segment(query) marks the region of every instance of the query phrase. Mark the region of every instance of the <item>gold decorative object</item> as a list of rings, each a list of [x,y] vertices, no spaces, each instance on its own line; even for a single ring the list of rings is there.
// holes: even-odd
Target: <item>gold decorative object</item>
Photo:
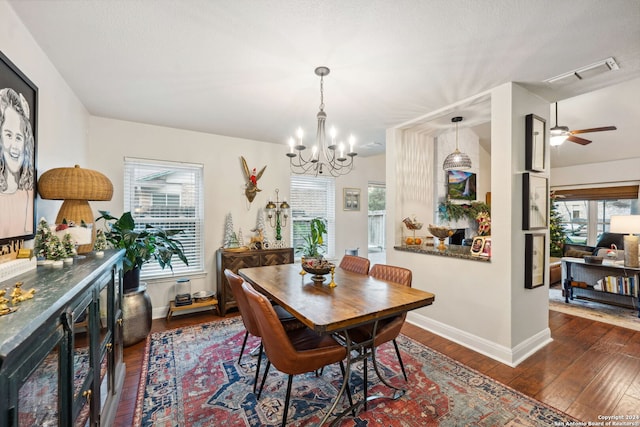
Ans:
[[[257,185],[257,182],[261,177],[266,169],[265,165],[260,171],[256,173],[256,169],[254,168],[250,171],[245,158],[241,155],[242,164],[245,177],[247,181],[245,189],[245,194],[250,204],[253,201],[256,195],[260,190]]]
[[[72,221],[77,224],[85,223],[92,226],[94,222],[94,215],[88,201],[110,201],[113,194],[113,186],[110,180],[102,173],[75,165],[75,167],[54,168],[43,173],[38,180],[38,192],[43,199],[64,200],[56,219],[56,224],[62,224],[63,220]],[[92,232],[92,241],[88,244],[78,245],[78,254],[92,252],[95,239],[95,226]]]
[[[331,269],[331,281],[328,285],[329,288],[333,288],[337,286],[337,285],[334,280],[335,270],[335,266],[332,266]]]
[[[5,297],[6,292],[7,291],[3,289],[1,290],[0,291],[0,316],[6,315],[15,312],[18,308],[10,307],[6,304],[10,301]]]
[[[15,286],[11,294],[12,304],[15,305],[28,299],[34,298],[35,290],[33,288],[26,292],[25,293],[22,289],[23,282],[16,282]]]
[[[441,226],[437,226],[430,224],[429,227],[429,232],[434,236],[439,239],[440,242],[436,249],[443,251],[446,250],[446,246],[444,244],[444,240],[454,234],[453,230],[448,227]]]

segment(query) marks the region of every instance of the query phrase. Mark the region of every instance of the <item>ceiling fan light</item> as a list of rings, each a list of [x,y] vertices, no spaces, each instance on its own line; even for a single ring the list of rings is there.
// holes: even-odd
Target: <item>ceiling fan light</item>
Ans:
[[[550,138],[550,145],[553,146],[558,146],[563,144],[564,142],[568,137],[568,135],[562,134],[554,135],[552,134]]]

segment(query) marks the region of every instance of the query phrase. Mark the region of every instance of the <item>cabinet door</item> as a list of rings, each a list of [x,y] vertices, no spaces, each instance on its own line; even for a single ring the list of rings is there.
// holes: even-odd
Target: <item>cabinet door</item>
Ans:
[[[251,267],[257,267],[261,265],[259,255],[251,253],[225,253],[223,252],[221,256],[221,270],[219,276],[219,286],[224,288],[223,292],[218,293],[222,296],[219,299],[221,314],[224,316],[228,308],[235,307],[238,305],[237,304],[231,290],[230,286],[223,273],[224,269],[228,269],[236,273],[237,273],[239,269]]]
[[[7,393],[9,400],[8,404],[9,414],[2,414],[3,419],[14,420],[8,425],[19,426],[63,426],[68,425],[70,414],[64,412],[65,405],[61,405],[61,397],[64,393],[64,384],[59,380],[63,376],[65,360],[65,347],[64,342],[65,334],[62,326],[58,326],[49,337],[40,337],[29,356],[13,369],[8,381],[8,387],[3,389],[2,394]]]
[[[277,265],[293,263],[293,249],[284,249],[282,250],[278,250],[266,251],[261,254],[261,265],[264,266]]]
[[[71,357],[71,366],[72,416],[74,420],[74,425],[80,426],[85,425],[90,416],[93,394],[95,355],[90,349],[95,345],[91,342],[98,339],[95,335],[97,331],[94,319],[98,318],[97,305],[93,303],[93,290],[91,290],[71,312],[69,318],[74,320],[70,337]]]

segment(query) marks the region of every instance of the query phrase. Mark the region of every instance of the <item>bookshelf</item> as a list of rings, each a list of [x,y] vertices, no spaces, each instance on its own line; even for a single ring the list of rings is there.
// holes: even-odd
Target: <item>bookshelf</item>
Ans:
[[[620,262],[604,260],[602,264],[588,264],[581,258],[570,258],[566,257],[561,259],[563,267],[563,288],[566,304],[575,298],[586,299],[608,304],[632,308],[639,310],[638,317],[640,317],[640,308],[638,304],[640,268],[634,268],[626,267]]]

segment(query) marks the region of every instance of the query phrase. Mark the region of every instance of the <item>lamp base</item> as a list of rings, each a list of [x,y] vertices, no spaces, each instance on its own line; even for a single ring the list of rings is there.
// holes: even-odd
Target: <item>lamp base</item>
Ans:
[[[95,240],[95,229],[93,226],[94,221],[93,216],[93,212],[87,200],[79,200],[69,199],[64,201],[58,213],[56,220],[56,224],[60,224],[63,220],[72,221],[79,225],[83,221],[92,227],[91,236],[91,241],[89,244],[79,245],[77,249],[79,254],[90,253],[93,249],[93,244]]]
[[[634,235],[624,235],[624,266],[627,267],[637,268],[640,267],[639,256],[639,238]]]

